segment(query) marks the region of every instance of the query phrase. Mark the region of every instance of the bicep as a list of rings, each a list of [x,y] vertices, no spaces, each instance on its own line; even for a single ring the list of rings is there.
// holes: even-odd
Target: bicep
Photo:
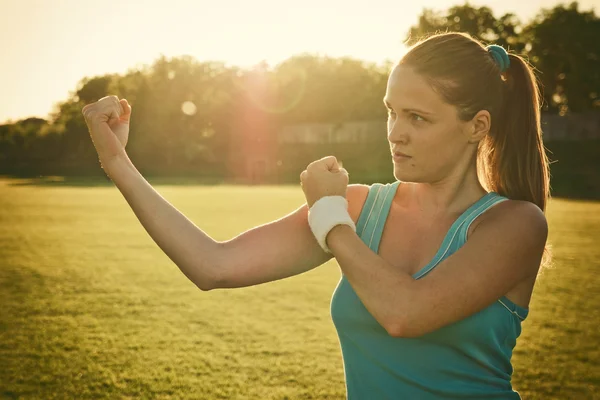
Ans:
[[[330,260],[334,256],[323,251],[314,237],[308,223],[308,208],[305,204],[289,214],[277,220],[251,229],[231,239],[220,244],[219,270],[217,277],[217,287],[224,288],[232,288],[250,286],[282,279],[303,273],[315,268]],[[356,224],[369,187],[362,185],[350,185],[347,190],[348,212]]]
[[[218,287],[227,288],[250,286],[281,279],[299,274],[317,267],[330,259],[331,255],[324,252],[313,236],[308,223],[308,207],[304,205],[291,213],[278,220],[253,228],[221,244],[222,259],[219,263],[221,270],[218,274]]]

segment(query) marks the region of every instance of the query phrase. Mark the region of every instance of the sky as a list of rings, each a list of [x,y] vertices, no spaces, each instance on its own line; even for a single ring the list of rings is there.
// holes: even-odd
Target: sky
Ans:
[[[212,0],[171,0],[163,1],[129,0],[0,0],[0,123],[34,116],[46,118],[56,103],[66,100],[82,78],[112,73],[124,73],[137,66],[151,64],[162,55],[169,57],[190,55],[200,61],[215,60],[246,67],[265,61],[273,65],[293,55],[306,52],[337,57],[348,56],[378,63],[399,58],[404,50],[403,42],[410,27],[416,23],[424,7],[442,11],[464,1],[452,0],[407,1],[403,0]],[[471,0],[470,5],[490,7],[496,17],[508,12],[515,13],[523,22],[532,19],[542,7],[549,8],[561,2],[553,0]],[[600,0],[579,0],[580,10],[600,9]]]

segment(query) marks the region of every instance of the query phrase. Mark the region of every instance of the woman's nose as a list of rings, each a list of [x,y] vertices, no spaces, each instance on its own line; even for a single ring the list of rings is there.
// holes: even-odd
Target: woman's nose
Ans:
[[[396,120],[392,122],[388,122],[388,138],[389,142],[396,142],[407,143],[409,139],[408,129],[406,125],[399,120]]]

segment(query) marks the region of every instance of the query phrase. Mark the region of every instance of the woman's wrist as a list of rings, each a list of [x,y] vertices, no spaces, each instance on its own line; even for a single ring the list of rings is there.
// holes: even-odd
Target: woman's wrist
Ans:
[[[346,234],[354,234],[357,232],[349,226],[344,224],[334,226],[327,235],[326,240],[327,247],[329,248],[331,253],[333,254],[335,249],[339,244],[341,240],[348,240],[344,238]]]
[[[356,230],[355,225],[347,210],[347,200],[342,196],[325,196],[314,203],[309,210],[308,221],[313,234],[319,244],[326,253],[331,253],[326,241],[328,235],[333,228],[339,225],[345,225],[349,227],[354,231]]]
[[[122,152],[121,154],[112,157],[106,160],[100,159],[101,166],[110,179],[114,181],[121,175],[126,171],[135,170],[133,164],[125,152]]]

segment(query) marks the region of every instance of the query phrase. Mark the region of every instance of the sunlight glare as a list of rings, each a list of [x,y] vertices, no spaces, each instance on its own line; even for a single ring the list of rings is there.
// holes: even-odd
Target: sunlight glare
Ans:
[[[193,102],[189,101],[185,101],[182,105],[181,109],[184,114],[191,116],[195,115],[197,111],[197,107],[196,106]]]

